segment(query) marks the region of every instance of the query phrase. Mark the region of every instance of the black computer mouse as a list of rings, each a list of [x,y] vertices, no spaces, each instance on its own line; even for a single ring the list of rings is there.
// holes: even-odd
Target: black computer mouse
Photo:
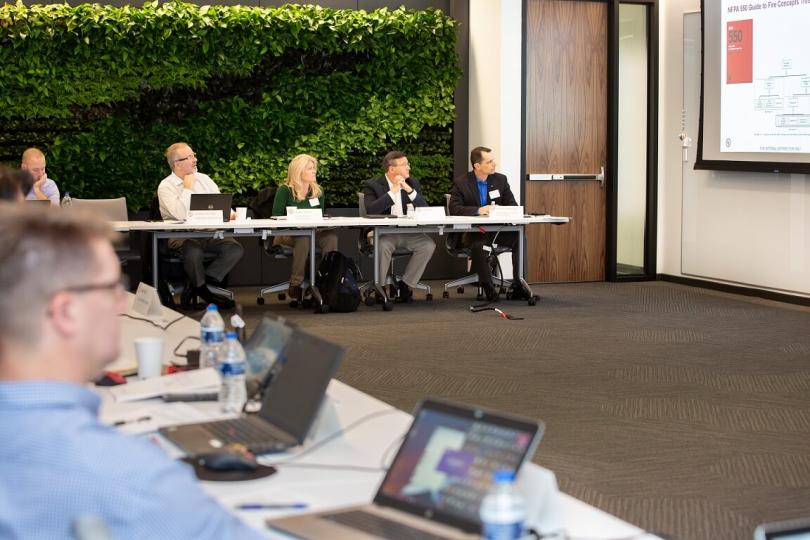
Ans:
[[[209,453],[196,456],[196,461],[201,465],[210,470],[221,471],[252,471],[256,470],[258,463],[253,455],[240,452],[220,452],[216,453]]]

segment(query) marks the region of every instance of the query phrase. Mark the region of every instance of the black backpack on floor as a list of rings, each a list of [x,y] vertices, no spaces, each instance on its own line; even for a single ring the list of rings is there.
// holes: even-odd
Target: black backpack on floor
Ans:
[[[325,254],[319,266],[316,277],[316,282],[325,306],[328,306],[328,311],[341,312],[351,312],[356,311],[361,299],[358,282],[361,278],[360,272],[354,261],[337,251],[332,251]]]

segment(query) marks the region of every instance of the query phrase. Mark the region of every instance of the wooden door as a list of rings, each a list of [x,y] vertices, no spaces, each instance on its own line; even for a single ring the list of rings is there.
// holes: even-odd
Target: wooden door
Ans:
[[[607,3],[595,1],[555,0],[527,0],[526,63],[526,123],[525,150],[527,174],[595,174],[606,164],[608,27]],[[554,180],[550,181],[526,181],[525,186],[525,203],[527,211],[569,216],[573,222],[562,226],[534,225],[527,229],[527,278],[532,282],[598,281],[605,280],[606,199],[604,186],[598,181],[575,180]]]

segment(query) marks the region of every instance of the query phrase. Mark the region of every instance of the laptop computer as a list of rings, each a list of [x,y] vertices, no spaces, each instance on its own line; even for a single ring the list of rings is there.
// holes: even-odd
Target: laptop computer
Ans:
[[[517,473],[524,461],[532,456],[544,430],[544,425],[540,422],[437,400],[425,400],[417,406],[413,422],[375,496],[372,504],[343,510],[268,520],[268,526],[299,538],[479,538],[481,522],[478,516],[481,501],[490,488],[494,471],[507,469]]]
[[[246,381],[248,396],[252,396],[261,388],[266,388],[272,377],[280,371],[284,359],[282,355],[293,329],[284,323],[282,318],[274,319],[264,316],[254,331],[244,342],[244,347],[246,358]]]
[[[810,540],[810,518],[804,518],[780,522],[762,524],[757,527],[754,533],[754,540]]]
[[[335,373],[345,352],[343,347],[298,330],[293,330],[284,348],[280,361],[282,367],[269,383],[264,392],[261,407],[257,414],[245,415],[232,419],[165,427],[159,430],[161,434],[190,455],[216,451],[227,445],[237,443],[244,445],[256,454],[279,452],[303,443],[316,417],[325,396],[326,389]]]
[[[190,203],[190,210],[221,210],[223,215],[223,222],[228,222],[230,219],[232,199],[232,194],[214,193],[216,194],[202,194],[192,193]]]

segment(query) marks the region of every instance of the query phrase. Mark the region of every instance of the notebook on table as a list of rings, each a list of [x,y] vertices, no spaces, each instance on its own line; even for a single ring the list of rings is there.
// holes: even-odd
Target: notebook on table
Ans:
[[[190,211],[201,210],[221,210],[223,217],[223,222],[227,222],[230,220],[232,199],[232,194],[224,194],[220,193],[210,194],[204,194],[192,193],[190,201]]]
[[[298,330],[293,330],[286,343],[279,360],[280,368],[270,381],[264,391],[260,410],[255,414],[245,415],[232,419],[165,427],[160,429],[160,433],[190,455],[215,451],[229,444],[240,443],[256,454],[279,452],[303,443],[317,415],[325,396],[326,390],[340,363],[345,351],[343,347]]]
[[[510,470],[517,473],[525,460],[532,456],[542,436],[544,425],[540,422],[437,400],[426,400],[417,406],[412,424],[371,504],[348,509],[267,521],[268,526],[300,538],[417,538],[478,538],[481,526],[478,514],[481,501],[491,487],[493,473],[497,470]]]

